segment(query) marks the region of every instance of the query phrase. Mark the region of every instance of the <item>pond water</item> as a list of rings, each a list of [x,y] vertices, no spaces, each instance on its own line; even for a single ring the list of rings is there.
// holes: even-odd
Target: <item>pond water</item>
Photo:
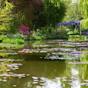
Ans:
[[[38,43],[32,42],[32,44],[30,43],[29,42],[26,48],[30,47],[29,48],[31,49],[26,49],[27,51],[27,53],[14,51],[10,51],[10,54],[13,54],[8,59],[2,58],[0,60],[0,88],[88,88],[88,43],[86,42],[71,42],[59,40],[52,40],[54,41],[49,40],[51,41],[36,42]],[[2,51],[0,51],[0,52],[4,52]],[[9,52],[8,50],[7,54]]]

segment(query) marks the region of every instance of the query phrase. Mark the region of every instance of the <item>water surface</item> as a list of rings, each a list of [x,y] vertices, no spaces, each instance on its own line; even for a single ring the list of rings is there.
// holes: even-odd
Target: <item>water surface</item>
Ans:
[[[39,42],[37,43],[32,42],[31,48],[29,47],[32,52],[33,53],[25,54],[13,54],[13,56],[8,59],[0,59],[0,88],[88,88],[88,51],[88,47],[87,49],[88,43],[86,42],[79,43],[73,42],[63,41],[57,40],[53,40],[55,41],[47,41],[40,43]],[[42,54],[41,52],[42,50]],[[17,53],[16,51],[15,53]]]

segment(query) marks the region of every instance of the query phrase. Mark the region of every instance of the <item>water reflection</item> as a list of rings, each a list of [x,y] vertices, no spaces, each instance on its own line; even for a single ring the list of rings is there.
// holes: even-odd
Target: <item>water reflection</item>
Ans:
[[[88,57],[88,49],[85,50],[82,46],[81,43],[77,43],[65,42],[61,41],[63,42],[57,43],[60,41],[54,42],[56,41],[48,41],[46,45],[44,47],[44,44],[37,46],[33,45],[33,48],[36,48],[36,50],[44,50],[49,51],[47,50],[52,50],[52,51],[47,57],[48,59],[46,60],[37,60],[38,58],[38,56],[33,56],[31,52],[31,57],[26,55],[22,56],[21,54],[19,58],[23,57],[25,60],[21,61],[19,60],[17,61],[15,60],[19,57],[15,56],[12,56],[16,59],[10,59],[9,58],[7,62],[6,59],[0,59],[0,88],[88,88],[88,61],[87,63]],[[63,58],[67,60],[55,60],[59,58],[59,59]],[[46,46],[47,44],[51,44],[51,47],[50,45]],[[58,44],[63,44],[60,46],[58,46]],[[83,48],[83,49],[80,50],[80,48]],[[52,60],[48,60],[49,58]],[[77,45],[77,47],[74,46]],[[26,57],[27,59],[25,59]],[[33,59],[34,57],[34,61]],[[84,62],[85,61],[87,62]]]
[[[13,77],[17,77],[20,78],[25,77],[25,74],[17,74],[12,71],[19,69],[20,65],[21,66],[23,65],[15,60],[5,59],[0,59],[0,81],[3,82],[7,82],[8,80],[9,79]]]
[[[81,85],[79,77],[79,69],[78,71],[77,67],[72,67],[71,70],[71,77],[72,83],[71,84],[71,88],[81,88]]]
[[[60,78],[50,79],[43,77],[37,78],[39,77],[32,77],[33,79],[33,86],[35,86],[35,88],[63,88],[61,83],[61,79]],[[36,85],[37,85],[37,86],[36,87]]]
[[[73,63],[67,64],[68,66],[64,65],[67,63],[63,62],[59,62],[59,63],[55,61],[56,62],[50,61],[41,62],[37,61],[23,61],[25,62],[21,62],[21,64],[18,63],[18,66],[20,66],[19,70],[16,69],[15,71],[11,70],[13,71],[10,71],[14,73],[4,74],[6,73],[0,74],[3,77],[1,81],[0,79],[0,87],[3,88],[14,88],[12,87],[19,88],[83,88],[83,86],[87,86],[88,88],[88,73],[87,75],[88,63],[87,65],[79,64],[71,64]],[[16,63],[17,62],[13,63],[13,66],[11,63],[6,66],[11,66],[11,64],[13,68],[14,65],[17,65]],[[83,71],[85,70],[85,65],[86,67],[85,75]],[[21,65],[22,64],[24,65]],[[6,86],[8,87],[5,87]]]
[[[46,79],[45,78],[45,82],[43,88],[63,88],[61,84],[61,82],[60,78],[57,78],[52,80]]]

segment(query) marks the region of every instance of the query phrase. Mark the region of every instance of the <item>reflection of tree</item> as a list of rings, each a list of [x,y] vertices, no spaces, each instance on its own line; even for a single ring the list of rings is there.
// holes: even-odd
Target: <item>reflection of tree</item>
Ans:
[[[45,77],[44,82],[45,80],[43,88],[62,88],[61,82],[60,78],[58,78],[51,80],[46,78]]]
[[[21,65],[20,63],[13,63],[14,60],[12,60],[10,61],[10,59],[9,60],[6,60],[6,59],[5,60],[2,59],[3,61],[0,62],[0,88],[13,88],[13,87],[17,87],[17,88],[32,88],[32,87],[29,87],[29,82],[31,86],[31,81],[29,79],[31,78],[26,79],[21,77],[21,74],[16,74],[15,72],[12,71],[15,70],[19,68],[19,65]],[[25,82],[28,81],[28,83]],[[28,80],[29,80],[29,81]]]
[[[35,19],[34,11],[40,11],[40,8],[41,8],[42,4],[43,3],[42,0],[7,0],[14,5],[13,13],[15,13],[15,15],[14,16],[16,16],[15,19],[12,20],[15,21],[16,20],[16,22],[13,23],[18,25],[20,23],[24,22],[24,23],[28,24],[30,26],[32,20]],[[18,24],[16,22],[18,22]],[[19,22],[18,19],[19,19]]]
[[[87,62],[88,60],[88,51],[83,51],[82,56],[81,54],[81,58],[80,56],[82,62]]]
[[[68,79],[67,81],[70,85],[65,85],[70,87],[71,86],[71,88],[80,88],[81,86],[80,79],[79,66],[78,66],[75,64],[68,64],[67,69],[67,70],[66,74]]]
[[[72,83],[71,81],[71,88],[80,88],[81,86],[80,80],[79,77],[79,70],[76,68],[78,67],[74,68],[75,67],[71,68],[71,74],[72,78],[71,76]]]
[[[23,78],[19,79],[20,78],[15,78],[11,77],[13,78],[8,79],[8,82],[7,80],[4,84],[4,82],[0,82],[0,88],[33,88],[32,85],[32,80],[31,82],[30,78],[25,78],[27,79]]]
[[[64,70],[65,71],[66,68],[66,65],[65,62],[60,62],[58,63],[58,61],[53,62],[53,61],[40,61],[38,60],[38,61],[34,60],[33,61],[26,61],[26,62],[24,62],[24,66],[22,67],[22,69],[18,70],[19,73],[21,71],[22,72],[30,73],[30,75],[39,76],[39,77],[48,77],[48,78],[53,78],[58,76],[61,76],[65,74]],[[35,59],[37,59],[37,55]],[[33,59],[33,58],[32,58]],[[28,68],[29,67],[29,68]],[[28,68],[28,69],[27,68]]]
[[[83,51],[83,54],[81,56],[81,62],[85,63],[83,64],[80,66],[81,70],[81,72],[79,72],[83,75],[81,75],[83,80],[84,79],[86,79],[84,78],[88,79],[87,75],[88,76],[87,72],[88,74],[87,69],[88,71],[88,64],[86,64],[86,63],[88,60],[88,56],[87,51]]]
[[[83,80],[86,79],[88,79],[88,64],[84,64],[80,66],[81,70],[80,69],[81,76]]]
[[[9,69],[7,66],[8,63],[9,65],[9,61],[3,61],[5,62],[0,62],[0,74],[7,73]]]

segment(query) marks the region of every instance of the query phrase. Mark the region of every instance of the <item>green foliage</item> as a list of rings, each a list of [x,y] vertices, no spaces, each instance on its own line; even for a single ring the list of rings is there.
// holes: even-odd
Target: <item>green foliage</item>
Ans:
[[[66,4],[66,15],[64,19],[64,21],[66,21],[71,20],[69,21],[74,20],[79,20],[81,17],[80,9],[79,8],[79,4],[77,3],[72,3],[71,0],[67,0],[63,2]]]
[[[0,65],[0,74],[2,74],[8,72],[9,68],[7,66],[8,62],[6,60],[5,62],[1,62]]]
[[[15,38],[5,38],[4,40],[3,38],[3,43],[7,43],[14,44],[23,44],[24,42],[24,40],[23,39]]]
[[[6,53],[1,53],[0,51],[0,57],[4,57],[2,58],[7,57],[8,57],[8,54]]]
[[[0,40],[2,40],[6,38],[6,35],[0,35]]]
[[[13,37],[12,35],[8,37],[7,35],[0,35],[0,40],[2,40],[1,44],[2,43],[15,44],[23,44],[24,43],[24,39],[20,36],[16,37]]]
[[[0,31],[4,31],[2,30],[6,31],[9,30],[9,26],[11,26],[9,24],[13,17],[12,18],[11,11],[13,7],[13,5],[8,2],[6,1],[8,0],[3,0],[5,1],[0,3],[5,4],[1,9],[0,7]]]
[[[65,15],[62,21],[65,22],[77,20],[80,20],[81,18],[81,13],[80,13],[78,1],[77,3],[72,3],[72,0],[64,0],[64,3],[66,7],[66,10]],[[70,35],[71,33],[71,35],[75,34],[79,34],[79,32],[77,28],[74,27],[76,26],[65,26],[64,29],[65,30],[67,31],[67,35]],[[62,31],[63,29],[63,27],[61,27]],[[59,28],[59,29],[60,29],[61,28]],[[77,30],[76,31],[76,29],[77,29]]]
[[[39,27],[48,26],[53,25],[54,27],[56,23],[61,21],[63,18],[65,14],[66,8],[65,7],[65,3],[64,5],[63,1],[59,0],[44,0],[44,5],[41,10],[42,11],[36,12],[35,11],[35,15],[37,15],[37,17],[34,21],[33,20],[34,26]]]
[[[37,29],[36,31],[33,31],[32,36],[31,35],[30,39],[38,40],[45,39],[67,39],[68,36],[66,30],[59,30],[55,27],[50,26],[46,27],[41,27],[41,29]]]
[[[32,40],[40,40],[45,39],[44,33],[44,31],[42,35],[41,30],[37,29],[39,31],[34,31],[32,32],[32,36],[29,38]]]
[[[16,49],[23,48],[24,44],[16,44],[4,43],[0,43],[0,49]]]
[[[87,55],[88,51],[87,50],[83,51],[83,54],[81,56],[81,61],[85,61],[84,62],[88,61],[88,53]]]
[[[20,21],[21,23],[20,19],[21,21],[20,17],[18,20],[18,17],[14,16],[14,17],[10,22],[10,28],[9,26],[10,30],[9,32],[11,33],[15,33],[19,32],[19,25],[21,24]]]
[[[87,18],[88,16],[88,0],[80,0],[79,7],[83,18]]]
[[[84,19],[81,21],[81,28],[83,29],[87,29],[88,27],[88,0],[80,0],[79,7],[81,13],[81,17]]]
[[[79,30],[75,29],[75,30],[72,29],[68,31],[67,34],[70,35],[74,35],[75,33],[75,35],[79,34]]]
[[[81,29],[88,29],[88,17],[87,19],[83,19],[81,22]]]
[[[79,35],[69,35],[69,36],[68,40],[71,41],[88,41],[88,40],[87,36]]]

